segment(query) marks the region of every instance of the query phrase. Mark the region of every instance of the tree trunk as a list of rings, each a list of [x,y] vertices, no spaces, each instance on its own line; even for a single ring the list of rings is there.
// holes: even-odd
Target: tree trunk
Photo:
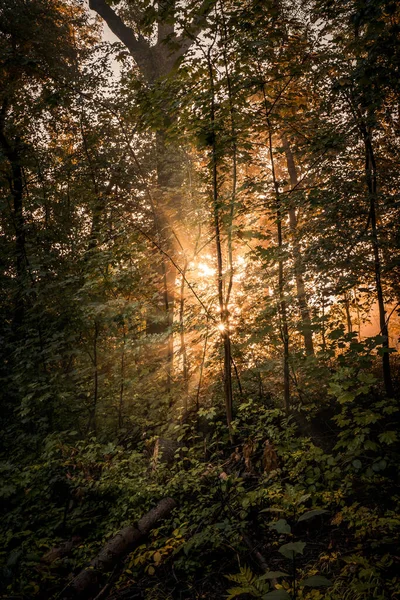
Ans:
[[[118,415],[118,430],[120,430],[123,426],[124,393],[125,385],[125,363],[126,341],[126,328],[124,320],[123,322],[123,331],[122,329],[123,338],[121,355],[120,374],[120,387],[119,392]]]
[[[99,326],[97,319],[94,324],[93,347],[93,354],[92,358],[93,370],[93,395],[92,406],[90,412],[87,428],[87,432],[88,436],[91,433],[96,435],[97,431],[97,426],[96,417],[98,401],[99,376],[98,361],[98,348]]]
[[[176,3],[172,0],[163,0],[158,3],[158,21],[157,42],[152,46],[140,33],[136,34],[133,28],[129,27],[105,0],[89,0],[89,7],[100,15],[106,22],[112,31],[126,47],[134,59],[144,80],[152,86],[156,81],[169,75],[187,52],[202,29],[204,18],[212,8],[213,3],[208,0],[204,0],[191,22],[186,24],[184,33],[177,35],[174,26]],[[166,143],[165,132],[169,125],[165,118],[165,129],[156,132],[156,150],[158,197],[157,215],[155,217],[159,223],[159,241],[167,254],[174,254],[173,229],[171,225],[176,215],[180,215],[181,204],[178,190],[182,182],[183,169],[179,149]],[[161,270],[162,305],[165,319],[159,317],[163,315],[159,310],[154,323],[149,318],[148,332],[167,333],[167,342],[162,350],[167,360],[167,385],[169,390],[171,385],[173,364],[173,344],[172,329],[174,317],[176,267],[163,254]],[[142,16],[138,10],[135,25],[140,31]]]
[[[301,333],[303,337],[305,350],[307,355],[314,355],[313,337],[312,333],[310,313],[306,296],[303,272],[301,252],[296,236],[297,222],[297,216],[294,208],[289,208],[289,224],[292,235],[293,245],[294,269],[296,285],[296,293],[301,315]],[[293,156],[287,138],[283,135],[282,143],[285,153],[292,191],[298,184],[297,174]]]
[[[272,129],[269,117],[267,101],[264,86],[263,88],[263,94],[268,131],[269,151],[276,202],[277,232],[278,252],[279,252],[278,261],[278,308],[283,346],[283,370],[284,392],[284,406],[286,413],[289,413],[291,400],[290,399],[289,346],[289,334],[284,285],[284,270],[283,247],[282,216],[281,203],[279,185],[276,176],[275,164],[273,152],[272,139]]]
[[[96,557],[90,562],[89,566],[81,571],[72,581],[60,596],[65,600],[74,599],[89,599],[95,596],[101,584],[102,576],[113,569],[116,564],[130,552],[140,545],[157,522],[169,516],[169,515],[176,506],[176,502],[171,498],[165,498],[139,520],[136,526],[128,526],[122,529],[108,541]]]
[[[343,297],[343,302],[345,310],[347,326],[348,333],[352,333],[353,329],[352,320],[351,322],[350,301],[350,297],[347,291],[345,291]]]
[[[180,342],[180,354],[182,361],[183,395],[184,393],[183,404],[183,416],[186,416],[188,409],[189,381],[189,368],[187,351],[186,347],[184,314],[185,302],[185,280],[187,268],[187,261],[186,259],[182,272],[179,303],[179,320]]]
[[[5,121],[8,108],[8,101],[4,100],[0,113],[0,145],[10,165],[10,174],[9,178],[10,192],[12,200],[12,219],[15,232],[15,261],[16,281],[17,285],[14,300],[13,329],[16,334],[22,324],[25,310],[24,299],[24,286],[26,285],[27,265],[27,261],[25,237],[25,222],[23,210],[24,188],[24,184],[22,164],[19,147],[21,143],[19,138],[15,139],[13,145],[7,138],[5,132]]]
[[[12,170],[11,189],[13,200],[13,216],[15,231],[15,247],[16,261],[17,287],[14,305],[13,327],[16,332],[22,325],[25,310],[23,298],[24,285],[26,281],[26,272],[27,266],[25,242],[25,222],[23,212],[23,176],[22,167],[17,152],[12,158],[11,166]]]
[[[382,367],[385,389],[388,396],[393,397],[394,392],[391,374],[389,351],[389,335],[384,300],[381,277],[382,268],[381,264],[376,214],[377,194],[377,171],[376,164],[372,142],[372,130],[368,130],[364,124],[362,128],[365,151],[365,171],[369,198],[370,210],[369,215],[371,227],[371,242],[373,251],[375,280],[378,303],[379,314],[380,332],[384,339],[382,346]]]
[[[233,417],[233,395],[231,362],[232,362],[230,337],[229,330],[229,320],[228,309],[224,297],[223,265],[221,233],[218,186],[218,160],[216,138],[215,115],[215,100],[214,77],[213,67],[209,51],[208,56],[208,67],[211,96],[210,117],[210,132],[212,141],[211,150],[212,190],[212,195],[217,262],[217,288],[220,319],[219,328],[223,342],[224,355],[223,368],[225,409],[228,429],[231,438],[232,436],[232,430],[231,425]]]

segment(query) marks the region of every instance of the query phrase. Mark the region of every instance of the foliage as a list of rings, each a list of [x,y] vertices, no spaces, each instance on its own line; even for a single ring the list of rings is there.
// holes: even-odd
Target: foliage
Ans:
[[[100,574],[104,598],[260,598],[302,600],[394,600],[400,593],[397,551],[400,533],[398,480],[399,367],[398,356],[399,272],[398,65],[399,6],[390,0],[373,0],[367,3],[317,0],[265,2],[91,2],[109,16],[122,44],[104,42],[99,24],[76,0],[18,0],[0,5],[0,283],[0,419],[1,579],[5,597],[55,599],[112,535],[141,517],[163,497],[174,497],[178,507],[108,573]]]

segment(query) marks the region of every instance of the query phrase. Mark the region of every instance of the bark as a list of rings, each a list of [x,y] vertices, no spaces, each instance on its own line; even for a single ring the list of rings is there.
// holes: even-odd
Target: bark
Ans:
[[[174,229],[177,225],[176,216],[180,217],[182,213],[182,201],[181,188],[183,181],[183,169],[181,152],[177,144],[167,144],[164,131],[157,131],[156,138],[157,184],[157,192],[156,197],[157,205],[153,208],[155,224],[160,245],[169,255],[175,259],[182,247]],[[167,339],[163,352],[166,361],[167,379],[167,389],[171,390],[173,371],[173,337],[172,332],[174,317],[177,270],[175,265],[163,255],[161,259],[163,308],[164,316],[161,320],[159,332],[167,332]]]
[[[15,265],[16,269],[18,286],[15,301],[13,325],[17,329],[21,325],[24,313],[24,307],[22,299],[22,291],[23,281],[25,278],[27,265],[25,243],[25,224],[23,208],[23,201],[24,189],[22,163],[19,149],[20,141],[17,137],[14,141],[14,145],[8,138],[5,132],[7,111],[9,107],[9,100],[5,98],[1,107],[0,114],[0,145],[10,165],[11,175],[9,179],[11,197],[13,202],[12,207],[12,218],[15,231]]]
[[[26,279],[27,271],[27,260],[25,238],[25,222],[23,210],[24,188],[23,172],[20,154],[18,150],[19,141],[17,138],[12,146],[4,134],[4,123],[6,108],[5,103],[1,112],[0,125],[0,145],[9,162],[10,166],[11,174],[9,178],[10,192],[12,200],[12,217],[15,233],[15,264],[17,283],[17,287],[14,302],[13,329],[16,333],[21,326],[23,321],[25,309],[23,298],[24,283]]]
[[[365,149],[365,169],[370,207],[369,215],[371,227],[371,238],[374,260],[374,267],[376,290],[378,302],[380,330],[380,332],[384,340],[382,344],[382,367],[385,389],[388,396],[393,397],[394,393],[391,372],[389,352],[389,336],[381,278],[382,271],[378,233],[376,212],[377,198],[377,169],[372,140],[372,131],[368,130],[366,126],[362,125],[362,130]]]
[[[14,330],[18,330],[22,324],[25,310],[23,299],[23,290],[26,277],[27,262],[26,258],[25,237],[25,222],[23,212],[23,176],[21,164],[17,152],[11,159],[12,178],[10,184],[13,201],[13,216],[15,231],[15,248],[16,262],[17,284],[17,289],[14,306],[13,326]]]
[[[292,235],[293,243],[294,268],[296,285],[296,294],[300,310],[302,326],[301,327],[301,333],[303,337],[305,350],[307,355],[314,355],[313,337],[312,333],[310,313],[306,296],[303,270],[301,252],[299,245],[296,238],[296,232],[298,221],[295,208],[289,208],[289,224]],[[287,138],[283,136],[282,143],[285,152],[291,187],[292,190],[298,186],[298,180],[294,158],[289,145]]]
[[[183,401],[183,408],[184,418],[186,417],[188,409],[189,383],[189,366],[185,336],[185,321],[184,317],[185,299],[185,280],[188,263],[186,259],[184,265],[181,279],[179,305],[179,320],[180,342],[180,355],[182,358],[182,366],[183,386],[184,384],[183,392],[184,396]]]
[[[217,286],[218,300],[220,315],[220,322],[219,326],[223,343],[224,355],[223,369],[224,389],[225,408],[228,430],[232,438],[231,426],[233,415],[233,393],[231,364],[232,360],[231,349],[231,344],[229,330],[229,316],[227,306],[224,297],[223,264],[222,253],[221,228],[219,210],[218,177],[218,159],[215,129],[215,102],[214,75],[210,52],[208,54],[208,65],[211,94],[210,121],[210,129],[212,141],[211,151],[212,177],[212,196],[214,219],[214,227],[216,244],[217,264]]]
[[[123,415],[124,401],[125,379],[125,362],[126,340],[126,329],[125,322],[123,322],[123,332],[122,330],[123,338],[121,355],[120,376],[119,403],[118,406],[118,429],[121,429],[123,426]]]
[[[204,26],[206,16],[212,9],[215,0],[204,0],[191,22],[186,24],[182,35],[176,35],[174,26],[175,0],[159,0],[158,7],[157,43],[151,46],[140,33],[142,16],[136,6],[135,24],[137,35],[121,18],[105,0],[89,0],[89,7],[103,18],[111,30],[127,48],[134,59],[145,81],[151,85],[159,79],[168,76],[187,52]],[[182,163],[178,149],[166,143],[164,131],[157,131],[156,139],[157,179],[158,191],[157,195],[158,213],[155,218],[158,242],[168,255],[174,256],[173,234],[170,221],[173,216],[181,213],[181,204],[178,190],[182,182]],[[160,352],[165,355],[167,374],[167,387],[170,391],[173,372],[173,340],[172,333],[175,299],[175,284],[177,272],[175,266],[163,255],[159,271],[161,282],[160,310],[156,311],[157,315],[153,322],[149,322],[147,329],[148,333],[167,333],[167,342]],[[166,118],[165,129],[169,126]]]
[[[159,3],[158,41],[152,47],[141,34],[135,35],[134,31],[126,25],[105,0],[89,0],[89,7],[96,12],[104,19],[111,30],[127,48],[137,64],[143,76],[148,83],[154,83],[158,78],[168,75],[172,71],[187,52],[204,26],[207,15],[212,9],[215,2],[209,0],[205,0],[190,23],[186,24],[183,35],[176,35],[173,25],[165,24],[163,20],[168,12],[168,17],[173,21],[174,2],[167,0]],[[140,29],[140,15],[136,20],[136,26]],[[167,46],[170,41],[170,47]]]
[[[157,71],[156,67],[153,63],[153,57],[151,49],[147,41],[141,35],[136,36],[131,28],[126,25],[123,21],[105,0],[89,0],[89,7],[104,19],[110,29],[126,47],[134,58],[138,66],[147,80],[153,80],[153,74]]]
[[[343,298],[343,302],[346,316],[347,327],[348,333],[352,333],[353,329],[352,320],[351,322],[350,302],[350,298],[348,292],[344,292]]]
[[[125,556],[136,548],[146,537],[157,523],[168,516],[176,506],[176,502],[171,498],[165,498],[139,520],[136,526],[128,526],[122,529],[108,541],[96,557],[90,563],[88,567],[84,569],[75,577],[62,594],[63,600],[76,599],[89,599],[93,598],[101,587],[102,576],[111,571],[118,562]]]
[[[265,89],[263,86],[263,94],[266,119],[268,130],[269,152],[273,182],[275,193],[276,202],[277,234],[278,250],[279,254],[278,259],[278,308],[280,320],[281,334],[283,345],[283,372],[284,394],[284,406],[286,413],[289,413],[291,400],[290,395],[289,349],[289,332],[287,314],[287,309],[284,291],[284,269],[283,246],[282,215],[281,202],[279,184],[276,177],[275,163],[274,158],[272,140],[272,129],[269,117],[268,107]]]
[[[371,225],[371,242],[373,254],[375,282],[378,305],[380,329],[380,333],[384,339],[382,346],[382,367],[385,390],[388,396],[393,397],[394,391],[391,372],[389,350],[389,334],[387,322],[382,284],[382,270],[377,220],[378,192],[378,182],[377,167],[372,139],[373,129],[367,126],[364,117],[360,108],[355,105],[351,97],[345,95],[355,121],[357,124],[363,140],[365,152],[365,165],[364,169],[365,173],[369,204],[369,211],[367,227]]]
[[[81,543],[81,539],[79,536],[75,536],[70,540],[62,543],[60,546],[54,547],[43,555],[40,560],[40,562],[48,565],[52,564],[57,560],[63,559],[71,554],[75,547]]]
[[[94,372],[93,373],[93,400],[88,422],[87,429],[87,433],[93,433],[95,436],[97,429],[96,416],[98,402],[99,382],[98,348],[99,328],[99,324],[96,320],[94,324],[93,345],[93,354],[91,357]]]

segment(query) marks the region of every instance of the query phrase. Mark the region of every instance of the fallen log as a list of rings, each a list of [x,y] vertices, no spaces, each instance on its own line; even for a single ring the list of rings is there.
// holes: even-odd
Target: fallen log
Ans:
[[[65,600],[71,599],[84,598],[88,600],[94,597],[101,585],[102,578],[106,573],[110,572],[117,563],[127,554],[136,548],[150,532],[157,522],[167,517],[176,506],[176,502],[171,498],[165,498],[139,520],[135,526],[128,526],[122,529],[114,536],[110,539],[95,558],[91,561],[89,565],[78,574],[68,585],[60,596]]]
[[[78,536],[74,536],[71,540],[63,542],[58,546],[52,548],[41,557],[40,562],[44,564],[49,565],[53,564],[55,561],[60,560],[70,555],[75,547],[81,542],[81,538]]]

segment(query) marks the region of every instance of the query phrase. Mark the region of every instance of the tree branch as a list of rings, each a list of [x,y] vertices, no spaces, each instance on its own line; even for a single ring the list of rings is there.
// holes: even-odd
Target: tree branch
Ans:
[[[144,63],[148,61],[151,50],[149,45],[145,39],[142,36],[136,37],[132,29],[126,25],[122,20],[106,2],[106,0],[89,0],[89,7],[104,19],[110,29],[126,47],[134,58],[140,68],[144,68]]]
[[[197,37],[204,28],[206,18],[216,4],[216,0],[203,0],[203,1],[199,9],[188,26],[184,28],[184,33],[176,38],[176,41],[179,45],[179,50],[176,51],[176,60],[183,57],[187,52],[195,41]]]
[[[116,12],[107,4],[106,0],[89,0],[89,7],[104,19],[110,29],[127,48],[137,64],[147,81],[151,82],[161,76],[168,75],[177,63],[187,52],[201,31],[204,27],[205,19],[215,4],[217,0],[204,0],[197,12],[185,29],[183,34],[179,36],[174,35],[174,26],[169,23],[163,23],[163,19],[172,18],[171,12],[175,7],[175,0],[164,0],[161,4],[159,14],[160,20],[158,24],[158,40],[156,46],[151,46],[142,35],[136,36],[132,29],[126,25]],[[168,41],[172,42],[178,46],[168,54]]]

